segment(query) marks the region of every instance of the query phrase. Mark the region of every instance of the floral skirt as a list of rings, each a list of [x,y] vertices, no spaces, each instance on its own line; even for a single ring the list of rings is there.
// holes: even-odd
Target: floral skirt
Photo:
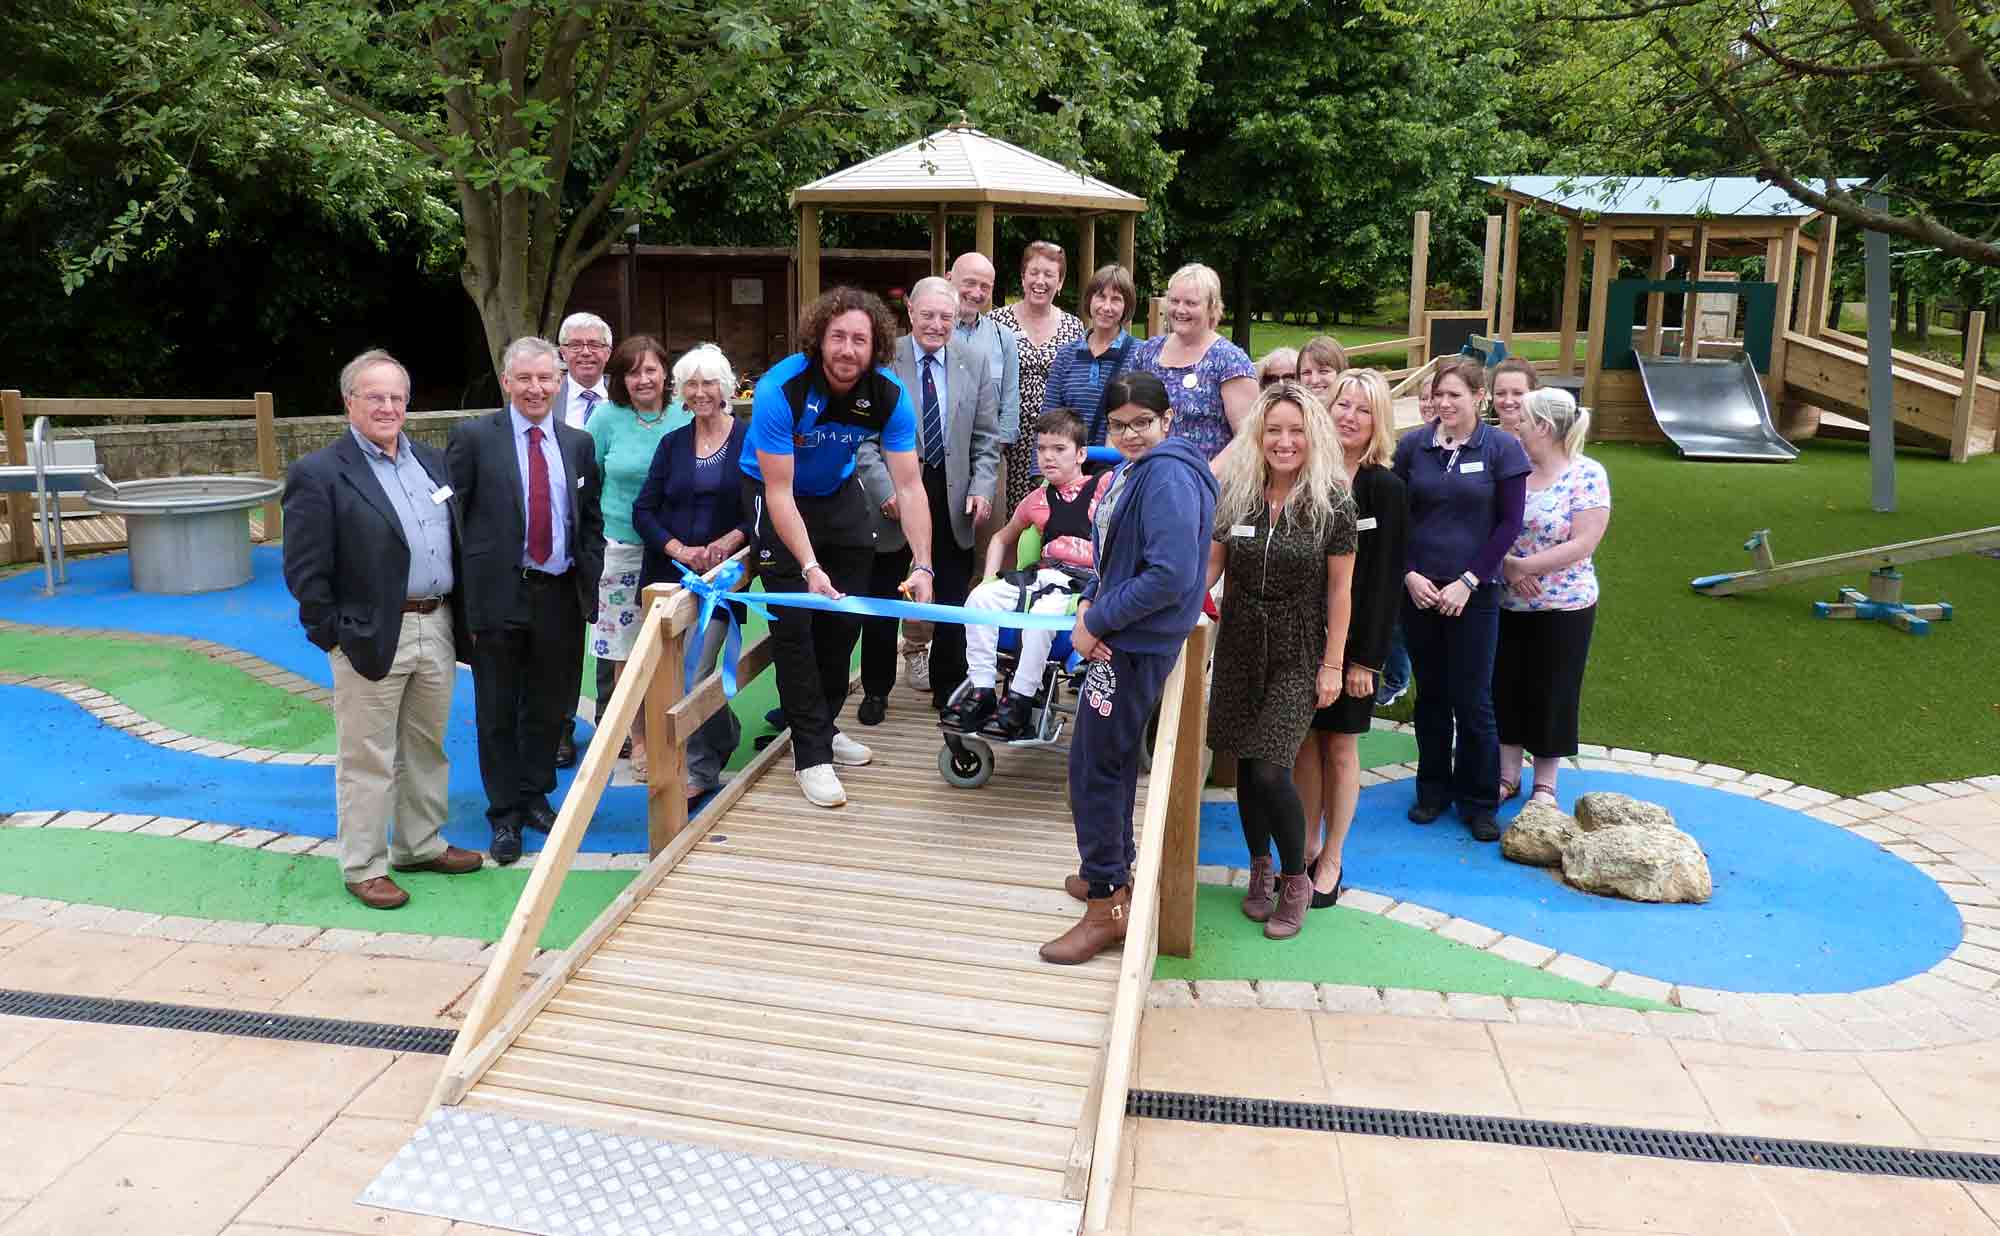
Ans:
[[[598,616],[591,630],[590,647],[592,654],[600,660],[628,661],[635,645],[642,615],[642,597],[639,583],[644,551],[642,546],[607,539],[604,554],[604,568],[600,579]]]

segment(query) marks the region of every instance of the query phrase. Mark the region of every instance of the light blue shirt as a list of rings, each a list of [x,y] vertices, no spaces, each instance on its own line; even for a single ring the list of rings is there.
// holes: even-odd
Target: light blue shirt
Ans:
[[[540,448],[547,465],[551,505],[551,556],[546,563],[533,562],[529,556],[525,533],[527,499],[530,492],[529,477],[528,430],[535,425],[510,404],[509,408],[523,497],[524,537],[520,565],[555,575],[564,574],[572,566],[567,547],[571,505],[570,484],[555,436],[556,416],[546,416],[541,423],[542,434]]]
[[[928,365],[935,386],[944,441],[940,445],[948,450],[951,435],[950,404],[947,387],[948,362],[945,349],[941,348],[934,352],[928,352],[911,340],[917,363],[917,382],[914,390],[909,393],[917,407],[920,432],[923,418],[923,377]]]
[[[449,509],[431,497],[440,487],[420,465],[406,435],[399,435],[398,451],[393,458],[350,426],[350,430],[397,516],[409,551],[406,599],[428,599],[449,595],[454,583]]]
[[[954,326],[958,338],[986,346],[991,354],[994,373],[999,376],[1000,402],[998,411],[1000,443],[1008,445],[1016,441],[1019,432],[1020,408],[1018,343],[1012,331],[983,314],[970,327],[961,321]]]

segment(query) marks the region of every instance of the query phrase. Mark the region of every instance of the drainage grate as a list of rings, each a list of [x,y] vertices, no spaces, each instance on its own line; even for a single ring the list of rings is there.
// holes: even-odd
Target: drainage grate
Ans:
[[[1663,1158],[1703,1163],[1756,1165],[1980,1183],[2000,1183],[2000,1156],[1974,1153],[1468,1115],[1166,1092],[1135,1090],[1128,1095],[1127,1115],[1156,1119],[1433,1140],[1460,1140],[1539,1148]]]
[[[0,1014],[189,1031],[443,1055],[450,1053],[456,1034],[454,1029],[386,1024],[88,996],[63,995],[0,989]]]

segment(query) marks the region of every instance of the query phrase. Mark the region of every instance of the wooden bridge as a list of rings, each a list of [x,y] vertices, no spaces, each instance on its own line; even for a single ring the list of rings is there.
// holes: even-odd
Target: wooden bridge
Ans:
[[[780,735],[691,822],[683,799],[685,739],[725,701],[715,675],[682,697],[681,669],[697,599],[678,588],[655,588],[635,651],[482,983],[433,1098],[433,1112],[490,1113],[572,1129],[597,1130],[776,1163],[820,1165],[877,1181],[939,1186],[1043,1206],[1061,1230],[1103,1227],[1112,1194],[1138,1026],[1157,951],[1190,951],[1208,624],[1195,631],[1163,695],[1153,769],[1166,772],[1141,788],[1140,857],[1124,953],[1072,968],[1043,964],[1036,951],[1081,912],[1060,886],[1077,861],[1061,754],[1001,749],[994,779],[977,791],[950,788],[937,773],[938,729],[927,707],[898,703],[883,726],[849,729],[874,749],[870,766],[841,770],[850,804],[832,812],[807,805],[792,779],[787,735]],[[650,735],[652,863],[530,990],[521,977],[643,695]],[[768,637],[745,650],[738,668],[745,682],[769,666]],[[934,1230],[974,1230],[960,1214]]]

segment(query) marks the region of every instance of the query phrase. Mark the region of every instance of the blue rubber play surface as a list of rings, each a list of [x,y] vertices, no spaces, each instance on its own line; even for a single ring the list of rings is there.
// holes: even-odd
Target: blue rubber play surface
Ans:
[[[1425,827],[1405,819],[1413,791],[1409,780],[1364,789],[1344,854],[1346,882],[1355,887],[1434,908],[1607,966],[1682,984],[1748,992],[1833,993],[1883,985],[1929,969],[1959,945],[1963,926],[1954,905],[1931,878],[1866,839],[1793,810],[1707,788],[1628,774],[1570,771],[1561,777],[1561,798],[1567,810],[1584,791],[1614,790],[1661,803],[1706,851],[1716,892],[1702,905],[1655,905],[1589,895],[1565,885],[1556,872],[1508,862],[1496,844],[1475,842],[1451,812]],[[1238,867],[1248,865],[1235,804],[1211,803],[1204,806],[1200,862]],[[1519,800],[1502,813],[1503,821],[1519,811]]]
[[[332,767],[247,764],[163,749],[104,725],[69,700],[30,688],[2,687],[0,705],[17,735],[0,753],[0,811],[61,809],[152,814],[331,838],[335,828]],[[303,637],[295,603],[283,584],[279,549],[255,547],[252,582],[235,590],[172,598],[133,592],[123,554],[71,562],[68,581],[53,598],[43,595],[39,570],[0,580],[0,618],[48,626],[100,627],[210,639],[254,654],[324,686],[332,685],[327,657]],[[451,767],[446,835],[453,844],[484,851],[491,841],[479,778],[471,674],[461,667],[445,746]],[[647,848],[644,789],[607,786],[581,847],[594,852],[644,852]],[[561,769],[552,802],[559,807],[573,774]],[[525,844],[538,849],[541,834],[528,832]],[[577,740],[586,742],[591,727],[581,724]]]

